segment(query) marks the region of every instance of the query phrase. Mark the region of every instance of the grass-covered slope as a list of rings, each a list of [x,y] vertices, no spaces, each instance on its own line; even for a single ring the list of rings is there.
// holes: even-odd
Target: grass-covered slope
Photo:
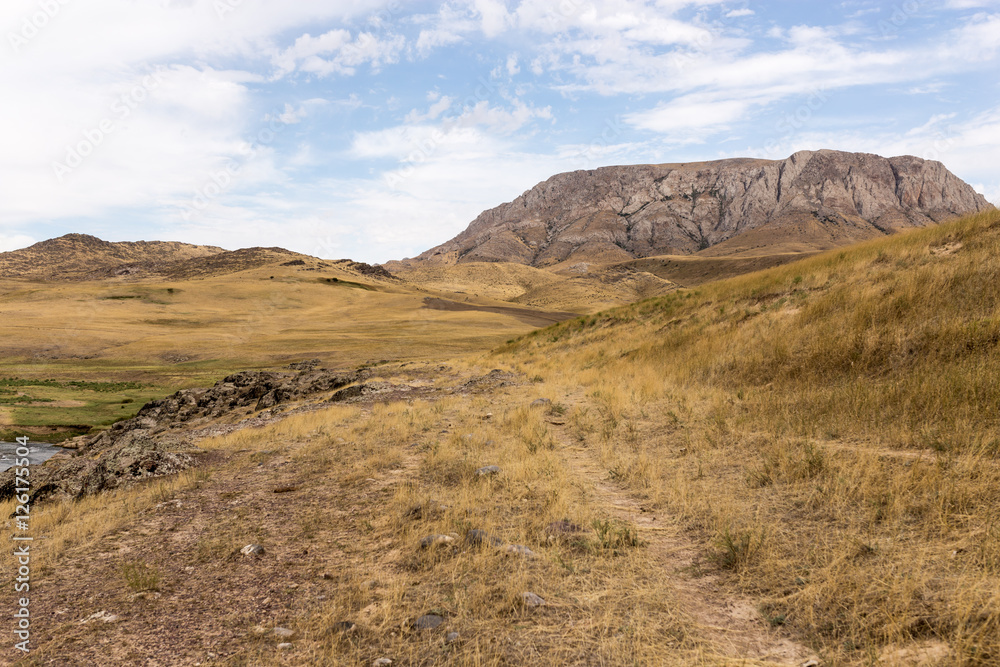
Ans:
[[[611,476],[675,516],[696,534],[742,589],[762,599],[760,612],[774,624],[789,627],[835,664],[878,660],[915,665],[922,650],[941,664],[998,664],[1000,660],[1000,259],[1000,213],[990,212],[933,228],[910,232],[554,326],[509,343],[498,355],[580,396],[571,418],[579,441],[595,450]]]

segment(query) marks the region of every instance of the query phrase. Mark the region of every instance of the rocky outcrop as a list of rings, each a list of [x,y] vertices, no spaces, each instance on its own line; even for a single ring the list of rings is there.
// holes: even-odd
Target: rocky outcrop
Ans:
[[[324,370],[307,370],[296,374],[265,371],[245,371],[228,376],[210,388],[183,389],[168,397],[146,403],[133,418],[116,423],[109,429],[82,443],[75,457],[65,460],[52,460],[47,465],[33,470],[31,503],[54,495],[77,498],[126,485],[145,479],[178,472],[193,465],[195,461],[190,454],[176,449],[184,440],[176,434],[185,427],[206,423],[233,413],[245,415],[259,410],[272,409],[282,403],[330,392],[329,401],[342,401],[362,394],[362,387],[350,386],[368,377],[368,370],[340,373]],[[14,469],[0,473],[0,501],[15,495]]]
[[[876,155],[822,150],[799,152],[784,160],[734,159],[697,163],[621,166],[558,174],[508,203],[484,212],[458,237],[419,256],[417,260],[445,262],[514,262],[544,267],[567,261],[620,261],[657,255],[704,253],[718,246],[718,254],[788,242],[798,237],[817,250],[914,227],[918,227],[993,208],[983,197],[939,163],[910,156],[885,158]]]

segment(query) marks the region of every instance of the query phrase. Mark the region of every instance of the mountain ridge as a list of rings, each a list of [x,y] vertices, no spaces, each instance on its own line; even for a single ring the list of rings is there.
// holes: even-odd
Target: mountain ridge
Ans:
[[[514,200],[483,212],[458,236],[415,257],[415,262],[511,262],[556,269],[578,263],[614,263],[658,255],[707,255],[768,254],[799,240],[794,252],[823,250],[991,209],[992,205],[939,162],[908,156],[886,158],[871,154],[821,150],[801,151],[784,160],[736,158],[706,162],[616,166],[558,174],[533,187]]]

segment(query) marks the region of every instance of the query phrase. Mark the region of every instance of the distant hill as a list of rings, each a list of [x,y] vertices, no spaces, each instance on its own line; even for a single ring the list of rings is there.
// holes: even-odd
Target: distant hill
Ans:
[[[138,272],[151,273],[178,262],[197,260],[224,254],[225,250],[219,247],[160,241],[108,242],[87,234],[69,234],[41,242],[24,249],[0,253],[0,277],[39,280],[78,280],[95,279]]]
[[[509,262],[556,269],[588,264],[609,264],[662,255],[749,256],[814,252],[892,233],[904,228],[921,227],[993,208],[983,197],[939,163],[910,156],[887,158],[869,154],[822,150],[799,152],[784,160],[732,159],[698,163],[616,166],[556,175],[510,202],[484,212],[459,236],[418,256],[417,261],[450,264],[473,262]]]

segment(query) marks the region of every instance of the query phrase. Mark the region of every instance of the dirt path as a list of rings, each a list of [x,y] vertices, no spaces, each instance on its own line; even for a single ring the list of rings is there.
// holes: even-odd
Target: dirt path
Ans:
[[[682,530],[667,518],[646,510],[632,495],[607,479],[607,471],[602,468],[589,450],[572,444],[572,439],[561,424],[550,426],[550,431],[561,445],[559,450],[572,476],[591,489],[595,499],[611,516],[635,525],[646,547],[667,574],[683,606],[683,611],[695,620],[702,639],[715,649],[716,655],[704,656],[710,663],[719,660],[751,661],[757,664],[795,666],[810,664],[815,657],[813,652],[768,627],[758,612],[753,601],[732,597],[720,584],[718,576],[713,574],[695,575],[699,552],[698,546],[683,534]]]
[[[500,306],[491,306],[472,303],[462,303],[440,298],[426,297],[424,301],[424,308],[454,312],[467,311],[479,311],[511,316],[529,325],[542,327],[578,317],[578,313],[538,310],[527,308]]]

